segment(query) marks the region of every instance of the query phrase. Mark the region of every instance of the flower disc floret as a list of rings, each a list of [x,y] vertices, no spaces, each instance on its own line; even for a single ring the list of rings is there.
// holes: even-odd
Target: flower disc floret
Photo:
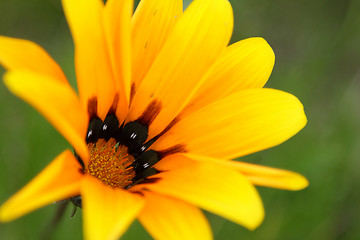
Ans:
[[[132,180],[135,176],[135,172],[132,165],[134,158],[128,153],[128,149],[124,146],[117,143],[115,139],[111,138],[108,142],[103,139],[99,139],[96,143],[90,143],[88,144],[90,152],[90,159],[89,164],[85,167],[85,172],[97,178],[106,184],[113,187],[124,188],[128,186],[132,183]]]

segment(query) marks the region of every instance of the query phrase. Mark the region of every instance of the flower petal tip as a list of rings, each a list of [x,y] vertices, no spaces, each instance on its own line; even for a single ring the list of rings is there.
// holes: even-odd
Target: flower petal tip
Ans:
[[[14,219],[15,218],[11,216],[9,209],[7,206],[8,205],[6,201],[0,208],[0,223],[8,222]]]
[[[309,186],[309,181],[303,176],[299,174],[294,174],[291,180],[289,180],[288,185],[288,186],[287,190],[296,191],[304,189]]]
[[[266,39],[265,39],[261,37],[251,37],[253,38],[248,38],[248,40],[252,40],[255,45],[255,42],[258,46],[263,48],[265,54],[266,53],[272,55],[275,57],[275,54],[272,48]]]
[[[262,207],[258,210],[257,214],[254,210],[254,214],[251,220],[250,218],[248,222],[245,222],[241,224],[241,225],[245,227],[249,230],[253,231],[259,227],[262,223],[265,217],[265,212],[263,207]]]
[[[25,211],[19,204],[18,197],[17,199],[13,197],[1,204],[0,207],[0,223],[3,223],[12,221],[20,217],[28,212],[26,208]]]

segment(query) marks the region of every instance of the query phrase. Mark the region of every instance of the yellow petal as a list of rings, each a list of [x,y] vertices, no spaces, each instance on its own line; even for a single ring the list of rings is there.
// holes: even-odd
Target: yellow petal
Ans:
[[[11,70],[23,70],[32,71],[39,74],[43,74],[51,77],[55,80],[60,81],[66,83],[67,81],[65,76],[58,64],[53,60],[45,50],[38,45],[30,41],[19,39],[0,36],[0,62],[6,69]]]
[[[230,161],[223,159],[212,158],[198,155],[190,154],[182,154],[193,161],[198,161],[209,162],[223,166],[229,167],[241,173],[251,181],[254,185],[281,189],[294,191],[303,189],[308,186],[308,182],[306,178],[298,173],[286,170],[253,164],[237,161]]]
[[[266,41],[262,38],[249,38],[233,44],[227,48],[219,59],[218,59],[205,76],[204,83],[196,94],[186,110],[186,112],[191,112],[200,108],[217,100],[244,89],[253,88],[260,88],[264,86],[268,79],[274,66],[275,58],[274,52]]]
[[[84,139],[85,139],[87,127],[87,116],[82,107],[76,94],[68,84],[54,80],[50,77],[43,75],[39,75],[32,72],[17,72],[9,72],[4,75],[4,81],[11,92],[26,101],[40,112],[65,138],[75,149],[84,161],[88,160],[89,153]]]
[[[132,58],[133,88],[137,88],[163,46],[177,19],[179,19],[183,10],[183,5],[181,0],[164,0],[160,1],[146,0],[141,0],[132,19]]]
[[[48,165],[45,169],[23,188],[0,207],[0,221],[10,221],[38,208],[53,202],[68,198],[79,194],[80,186],[80,180],[82,176],[80,165],[70,151],[66,150]]]
[[[89,99],[97,98],[97,114],[103,120],[113,104],[115,97],[115,82],[107,47],[106,42],[103,24],[103,9],[104,5],[102,0],[62,0],[64,11],[73,37],[75,48],[75,63],[77,82],[81,101],[87,109]]]
[[[95,240],[102,239],[106,240],[117,239],[122,235],[141,210],[144,204],[143,198],[138,194],[134,194],[124,190],[107,186],[97,179],[89,175],[86,175],[81,184],[81,190],[83,209],[84,233],[85,239],[90,240],[94,239]]]
[[[130,22],[133,10],[133,0],[124,0],[120,1],[116,0],[107,0],[104,10],[104,26],[108,49],[115,78],[115,88],[119,98],[117,109],[117,115],[120,122],[123,122],[127,113],[129,103],[131,83],[131,26]]]
[[[260,224],[263,219],[264,213],[261,200],[256,190],[249,180],[237,172],[227,167],[219,167],[219,165],[208,163],[193,162],[192,164],[173,170],[161,173],[154,176],[158,180],[153,183],[143,184],[143,187],[150,190],[161,194],[166,195],[183,200],[226,218],[244,226],[250,229],[254,229]],[[178,155],[174,155],[166,160],[173,161],[174,166],[183,160],[184,156]]]
[[[173,198],[161,195],[148,191],[144,191],[143,193],[145,197],[146,204],[139,216],[139,220],[141,223],[152,236],[155,239],[161,239],[166,240],[171,239],[175,240],[177,239],[182,240],[184,239],[189,240],[193,239],[196,240],[200,239],[204,240],[208,239],[212,239],[211,229],[206,218],[200,209],[183,201]]]
[[[303,110],[303,106],[297,98],[290,94],[278,90],[261,88],[244,90],[215,102],[181,119],[152,146],[155,150],[163,150],[179,144],[183,145],[187,151],[195,154],[226,159],[231,159],[249,154],[275,146],[285,141],[294,135],[304,127],[306,123],[306,117]]]
[[[231,5],[227,0],[198,0],[191,3],[191,4],[175,25],[162,49],[139,87],[134,97],[127,119],[129,121],[135,120],[139,118],[140,122],[150,126],[149,131],[149,138],[150,138],[161,132],[173,119],[186,104],[201,83],[199,80],[214,61],[225,48],[231,36],[233,24],[233,19]]]

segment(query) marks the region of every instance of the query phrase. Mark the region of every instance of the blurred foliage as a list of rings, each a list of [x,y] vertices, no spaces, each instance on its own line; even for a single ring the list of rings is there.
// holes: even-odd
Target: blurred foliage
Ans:
[[[360,113],[358,105],[360,98],[360,46],[360,1],[354,0],[307,0],[297,1],[275,0],[230,0],[234,10],[235,26],[232,42],[248,37],[263,36],[270,44],[276,53],[276,65],[267,87],[276,88],[292,93],[301,99],[308,117],[308,125],[299,134],[280,146],[245,157],[241,160],[297,171],[305,175],[310,181],[310,186],[303,191],[293,192],[271,189],[259,188],[266,210],[266,216],[262,225],[252,232],[219,217],[207,213],[216,239],[265,239],[360,239],[360,229],[358,228],[360,207],[360,175],[357,171],[360,167],[360,142],[359,131]],[[58,154],[70,145],[34,110],[14,96],[1,83],[0,91],[0,204],[4,201],[31,179]],[[0,2],[0,34],[35,41],[45,48],[63,68],[74,87],[75,77],[73,66],[73,43],[62,10],[60,0],[35,0],[31,1],[14,0]],[[50,205],[27,215],[13,222],[0,225],[0,239],[41,239],[56,212],[56,205]],[[82,239],[81,213],[71,219],[67,216],[63,218],[54,235],[54,239]],[[151,239],[139,223],[135,222],[122,239]],[[66,215],[70,215],[71,208],[67,208]]]

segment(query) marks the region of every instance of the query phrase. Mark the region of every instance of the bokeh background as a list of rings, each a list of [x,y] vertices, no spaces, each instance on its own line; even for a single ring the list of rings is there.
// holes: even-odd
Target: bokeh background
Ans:
[[[270,80],[266,86],[283,90],[294,94],[303,102],[308,119],[308,124],[299,134],[280,146],[245,157],[240,160],[297,171],[306,176],[311,183],[307,189],[297,192],[258,188],[264,202],[266,214],[263,224],[253,232],[219,217],[207,213],[216,239],[267,239],[360,239],[360,110],[359,106],[360,94],[360,0],[302,0],[298,1],[276,0],[230,0],[234,10],[235,27],[232,42],[255,36],[264,37],[274,49],[276,56],[276,64]],[[31,179],[65,148],[70,147],[66,141],[31,107],[9,93],[4,84],[0,82],[0,204],[4,201]],[[29,39],[38,43],[46,49],[62,67],[74,86],[75,74],[73,68],[73,43],[62,10],[60,0],[34,0],[30,1],[18,0],[6,1],[0,0],[0,35]],[[50,205],[10,223],[0,224],[0,239],[43,239],[56,213],[56,205]],[[68,206],[64,217],[52,236],[53,239],[82,239],[81,214],[77,214],[73,219],[68,218],[72,209]],[[151,239],[139,223],[135,222],[122,239]],[[187,6],[190,1],[184,1]],[[0,75],[5,71],[0,69]]]

